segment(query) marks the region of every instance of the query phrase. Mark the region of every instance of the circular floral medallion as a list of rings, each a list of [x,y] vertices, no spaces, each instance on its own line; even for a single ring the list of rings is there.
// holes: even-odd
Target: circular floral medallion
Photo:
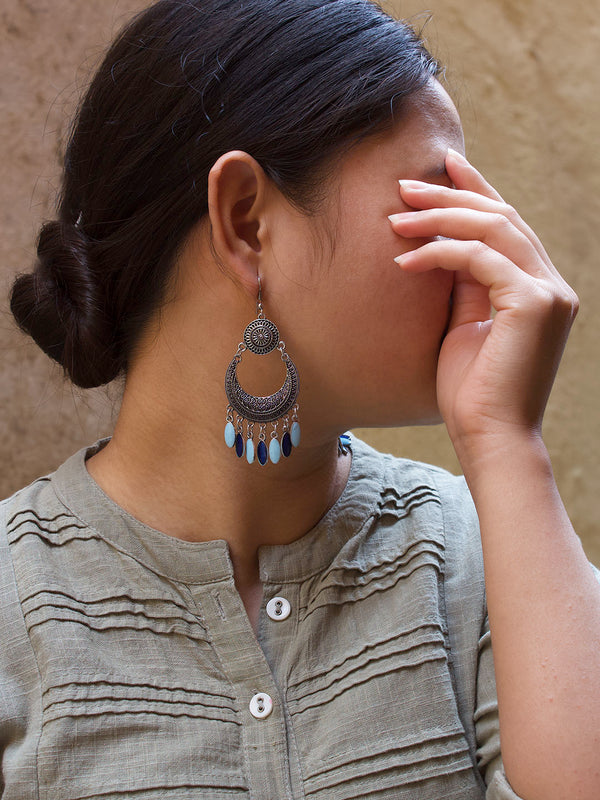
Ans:
[[[244,343],[248,350],[257,354],[267,354],[276,348],[279,342],[279,332],[277,327],[271,320],[258,318],[249,323],[244,332]]]

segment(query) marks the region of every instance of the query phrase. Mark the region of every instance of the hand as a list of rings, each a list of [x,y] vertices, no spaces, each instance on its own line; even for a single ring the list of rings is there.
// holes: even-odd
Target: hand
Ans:
[[[489,445],[489,437],[513,432],[540,435],[543,414],[564,346],[578,307],[578,299],[554,267],[536,235],[465,158],[451,150],[446,159],[446,171],[455,188],[412,181],[401,181],[402,200],[418,211],[398,214],[390,218],[394,231],[403,238],[440,237],[400,256],[397,260],[403,271],[417,273],[439,268],[455,272],[451,321],[439,357],[437,382],[438,406],[457,450],[477,444]]]

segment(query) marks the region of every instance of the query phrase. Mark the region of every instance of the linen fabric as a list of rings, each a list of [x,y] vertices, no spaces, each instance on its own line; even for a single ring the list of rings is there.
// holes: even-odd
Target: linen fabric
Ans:
[[[487,623],[482,559],[477,517],[464,480],[437,468],[383,454],[352,435],[350,479],[339,499],[310,532],[291,545],[262,547],[259,554],[264,600],[256,638],[236,589],[224,530],[204,531],[202,518],[194,521],[199,533],[213,541],[192,543],[173,538],[138,521],[105,495],[86,470],[85,460],[110,441],[103,438],[0,504],[0,752],[2,763],[1,800],[71,800],[89,798],[248,800],[349,800],[356,797],[377,800],[517,800],[502,771],[491,641]],[[290,603],[290,615],[279,621],[266,614],[266,603],[277,596]],[[250,711],[252,698],[268,694],[274,710],[262,719]]]

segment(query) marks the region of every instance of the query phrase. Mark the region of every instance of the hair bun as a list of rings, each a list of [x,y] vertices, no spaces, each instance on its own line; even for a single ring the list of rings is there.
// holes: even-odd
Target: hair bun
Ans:
[[[37,251],[38,261],[34,272],[20,275],[14,282],[10,296],[11,311],[21,330],[30,335],[45,353],[61,365],[65,372],[75,384],[83,388],[90,388],[108,383],[116,377],[120,370],[120,365],[114,355],[113,327],[106,311],[100,282],[96,279],[89,265],[89,242],[78,226],[55,220],[44,225],[39,235]]]

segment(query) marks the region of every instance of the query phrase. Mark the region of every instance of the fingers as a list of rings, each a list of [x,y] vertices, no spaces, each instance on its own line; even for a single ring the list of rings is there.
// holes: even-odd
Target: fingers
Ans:
[[[577,297],[552,264],[539,239],[513,208],[507,205],[496,191],[466,159],[450,150],[446,160],[447,172],[455,188],[409,180],[400,182],[403,200],[416,211],[389,216],[394,232],[405,239],[435,239],[395,259],[404,271],[419,272],[439,268],[457,273],[454,296],[461,313],[472,319],[484,319],[484,293],[472,285],[476,282],[489,291],[488,300],[497,311],[529,307],[534,316],[549,304],[563,316],[573,317],[578,307]]]
[[[404,238],[433,238],[438,236],[469,241],[479,241],[508,258],[530,274],[540,276],[546,274],[548,268],[546,263],[541,259],[537,250],[528,237],[499,212],[486,212],[463,207],[455,208],[446,207],[414,212],[407,212],[389,217],[395,232]]]
[[[453,292],[453,300],[451,316],[448,328],[449,332],[457,327],[490,320],[491,314],[491,307],[488,288],[479,283],[468,272],[457,272]]]
[[[542,278],[529,274],[508,258],[480,241],[462,241],[454,239],[443,239],[425,244],[415,250],[409,251],[395,259],[404,271],[416,273],[437,269],[452,271],[460,275],[467,274],[478,283],[487,288],[489,300],[496,311],[526,311],[532,317],[552,316],[556,321],[560,319],[572,321],[578,309],[578,299],[574,292],[564,281],[558,282],[548,273]],[[477,298],[481,309],[482,295],[474,295],[471,288],[468,293],[463,294],[462,300]],[[454,300],[458,301],[461,281],[458,277],[455,281]]]
[[[534,280],[508,258],[479,241],[460,241],[453,239],[444,239],[425,244],[415,250],[409,251],[394,259],[405,271],[415,273],[438,269],[456,272],[467,272],[475,281],[489,290],[489,299],[497,310],[511,306],[510,299],[513,295],[512,288],[518,289],[518,295],[524,292],[524,282]]]
[[[455,188],[409,180],[400,181],[402,198],[408,205],[418,209],[443,208],[469,208],[502,216],[527,238],[547,267],[558,275],[543,246],[533,230],[524,222],[515,209],[503,201],[500,195],[464,157],[454,151],[449,151],[446,161],[447,172]]]
[[[502,218],[525,237],[548,268],[553,269],[551,262],[543,246],[534,232],[522,219],[512,207],[500,201],[466,190],[456,189],[413,181],[401,181],[401,192],[403,200],[413,208],[424,210],[436,208],[467,208],[496,216],[497,219]]]

